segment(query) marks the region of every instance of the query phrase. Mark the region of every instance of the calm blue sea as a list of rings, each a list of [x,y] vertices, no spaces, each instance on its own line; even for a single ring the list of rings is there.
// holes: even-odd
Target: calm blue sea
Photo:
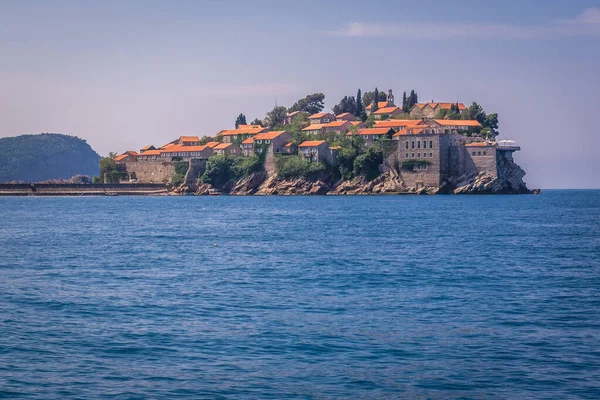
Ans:
[[[227,197],[158,197],[0,198],[0,397],[48,399],[298,398],[535,399],[600,398],[600,191],[547,191],[537,196]]]

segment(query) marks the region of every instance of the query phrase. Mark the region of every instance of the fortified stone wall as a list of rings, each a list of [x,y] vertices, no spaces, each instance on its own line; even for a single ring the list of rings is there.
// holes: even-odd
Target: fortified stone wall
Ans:
[[[126,162],[125,165],[126,171],[129,173],[130,177],[137,179],[138,182],[143,183],[162,183],[171,182],[175,171],[174,163],[162,161],[138,161],[136,162]]]
[[[206,168],[206,159],[189,159],[189,165],[184,181],[185,185],[189,187],[197,185],[196,184],[199,176],[205,172]]]
[[[429,163],[425,169],[414,171],[400,168],[400,176],[407,187],[438,187],[441,182],[441,167],[447,163],[447,156],[444,155],[448,150],[442,138],[445,135],[427,134],[421,134],[417,135],[404,135],[398,138],[398,160],[400,163],[411,160],[421,161],[425,161]],[[426,141],[426,147],[422,144]]]
[[[492,146],[487,147],[463,147],[464,161],[464,173],[469,174],[478,174],[482,172],[488,173],[494,176],[497,176],[497,165],[496,148]]]

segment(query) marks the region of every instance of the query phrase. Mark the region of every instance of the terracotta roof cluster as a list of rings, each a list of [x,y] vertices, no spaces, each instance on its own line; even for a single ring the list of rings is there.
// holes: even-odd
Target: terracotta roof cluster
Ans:
[[[443,126],[464,126],[477,127],[481,127],[482,125],[476,120],[452,120],[436,119],[435,122]]]
[[[262,133],[258,134],[253,138],[256,140],[272,140],[287,132],[285,131],[269,131]]]
[[[310,119],[317,119],[322,118],[328,115],[332,115],[331,113],[327,112],[323,112],[315,114],[314,114],[308,117]]]
[[[218,133],[217,136],[235,136],[244,134],[253,135],[267,131],[267,129],[259,125],[239,125],[237,129],[227,130],[223,130]]]
[[[197,146],[191,146],[177,145],[175,146],[171,146],[161,151],[161,153],[182,152],[200,152],[204,150],[209,147],[207,145]]]
[[[126,152],[122,154],[115,157],[114,160],[117,161],[117,162],[122,160],[129,156],[131,156],[136,157],[140,155],[137,152],[133,151],[126,151]]]
[[[375,126],[378,127],[401,128],[400,127],[412,126],[426,123],[421,119],[417,120],[397,119],[391,119],[389,120],[379,121],[375,121]]]
[[[312,124],[301,130],[306,131],[319,130],[323,128],[330,127],[341,127],[345,125],[346,124],[352,124],[350,123],[352,122],[343,120],[341,121],[332,121],[328,123],[322,124]]]
[[[390,114],[398,110],[402,111],[403,110],[399,107],[397,106],[394,106],[390,107],[384,107],[380,108],[373,113],[375,115],[381,115]]]
[[[327,142],[323,141],[306,141],[298,145],[300,146],[297,147],[317,147]]]
[[[442,109],[449,109],[454,105],[457,103],[439,102],[429,102],[427,103],[416,103],[414,106],[418,107],[420,109],[424,108],[426,106],[431,106],[429,107],[434,108],[438,107]],[[465,110],[468,108],[462,103],[458,103],[458,106],[459,110]]]
[[[495,146],[495,144],[490,142],[472,142],[474,143],[469,143],[464,146],[468,147],[491,147]]]
[[[358,129],[357,133],[355,134],[362,135],[384,135],[388,133],[394,129],[388,128],[384,128],[376,127],[374,128],[366,128]],[[348,131],[347,135],[353,135],[353,133]]]
[[[181,136],[179,139],[179,141],[184,142],[193,142],[198,143],[200,139],[199,138],[198,136]]]
[[[378,104],[378,108],[386,108],[388,104],[388,102],[386,101],[380,101],[376,104]],[[372,103],[365,107],[365,110],[371,110],[373,105]]]

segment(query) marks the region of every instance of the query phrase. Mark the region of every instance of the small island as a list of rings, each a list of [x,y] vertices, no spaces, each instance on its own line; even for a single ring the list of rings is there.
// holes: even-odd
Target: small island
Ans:
[[[129,151],[100,160],[100,177],[94,177],[95,183],[169,184],[173,194],[290,195],[410,194],[531,193],[522,179],[526,173],[514,162],[513,154],[521,148],[512,140],[498,140],[498,114],[488,114],[475,101],[468,107],[459,102],[437,102],[419,103],[416,91],[404,92],[401,104],[397,105],[391,88],[387,93],[375,91],[344,97],[330,112],[324,111],[324,95],[320,93],[311,94],[299,100],[290,107],[276,106],[262,120],[256,119],[248,124],[243,112],[237,117],[234,129],[225,129],[212,136],[182,136],[158,147],[150,144],[137,151]]]

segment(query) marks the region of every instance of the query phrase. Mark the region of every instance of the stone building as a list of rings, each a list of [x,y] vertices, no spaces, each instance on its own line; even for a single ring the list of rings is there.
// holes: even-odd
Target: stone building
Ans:
[[[435,116],[440,109],[451,109],[452,105],[458,104],[458,108],[461,113],[467,109],[463,103],[445,103],[431,102],[429,103],[417,103],[413,105],[409,111],[411,118],[416,119],[427,119],[429,120],[435,118]]]
[[[212,148],[214,154],[221,155],[240,155],[241,153],[241,149],[239,145],[232,143],[220,143],[220,144]]]
[[[353,135],[358,135],[362,137],[364,141],[366,147],[370,147],[378,140],[384,137],[391,138],[396,132],[391,128],[380,128],[376,127],[374,128],[365,128],[359,129],[355,132],[351,131],[347,133],[348,136]]]
[[[178,145],[174,146],[170,146],[160,152],[160,157],[164,162],[164,160],[171,161],[174,157],[181,158],[182,160],[197,159],[201,159],[210,157],[213,153],[213,149],[205,145],[199,146],[181,146]]]
[[[377,104],[377,108],[378,110],[375,110],[375,112],[379,110],[380,109],[396,107],[394,99],[394,96],[392,92],[392,89],[390,88],[386,97],[386,101],[378,101]],[[374,114],[373,107],[374,109],[374,104],[377,99],[375,99],[369,105],[365,107],[365,111],[369,114]]]
[[[419,120],[405,119],[390,119],[388,120],[383,120],[375,121],[375,127],[380,128],[391,128],[397,131],[407,128],[407,127],[421,125],[425,124],[425,121],[420,119]]]
[[[117,163],[123,163],[127,162],[136,161],[139,155],[137,152],[133,151],[127,151],[115,157],[114,160]]]
[[[325,124],[336,120],[336,117],[331,113],[327,112],[324,112],[320,113],[314,114],[308,117],[310,124]]]
[[[264,144],[269,146],[268,151],[275,153],[281,153],[286,152],[284,147],[287,143],[291,141],[292,135],[286,131],[270,131],[263,133],[259,134],[254,137],[254,145],[260,145]]]
[[[237,129],[229,130],[223,130],[218,133],[216,138],[221,138],[223,143],[232,143],[236,142],[241,143],[242,141],[259,133],[265,132],[268,130],[259,125],[239,125]]]
[[[284,125],[288,125],[292,123],[295,119],[300,117],[303,115],[307,115],[309,114],[303,111],[295,111],[286,115],[285,119],[284,120]]]
[[[339,121],[356,121],[357,118],[354,115],[354,114],[347,112],[336,115],[336,120]]]
[[[330,165],[336,165],[336,160],[332,151],[326,141],[306,141],[298,145],[298,154],[308,160],[312,162],[324,162]]]
[[[252,137],[245,140],[241,143],[241,147],[242,155],[248,157],[249,157],[254,155],[254,137],[253,139]]]
[[[406,116],[406,113],[400,107],[396,106],[386,107],[380,108],[372,113],[375,119],[400,118]]]

